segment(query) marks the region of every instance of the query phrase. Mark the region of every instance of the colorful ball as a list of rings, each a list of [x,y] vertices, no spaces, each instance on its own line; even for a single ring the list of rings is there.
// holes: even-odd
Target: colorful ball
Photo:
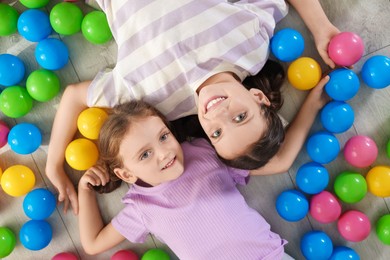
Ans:
[[[17,22],[19,15],[18,11],[13,7],[7,4],[1,3],[0,4],[0,16],[2,20],[0,24],[0,36],[7,36],[12,34],[16,32],[17,30]]]
[[[108,24],[106,16],[104,12],[96,10],[91,12],[86,15],[82,21],[81,27],[82,33],[86,39],[90,42],[94,44],[102,44],[106,43],[112,39],[112,34]]]
[[[49,38],[39,42],[36,47],[35,52],[35,56],[37,61],[39,65],[45,69],[50,70],[58,70],[64,67],[68,62],[69,54],[67,46],[61,41],[57,39],[53,38]]]
[[[26,40],[34,42],[38,42],[48,37],[52,33],[52,28],[50,24],[49,17],[46,13],[40,10],[36,9],[28,9],[21,14],[18,19],[17,26],[19,34],[23,36]]]
[[[302,253],[307,260],[329,259],[332,254],[333,250],[333,244],[329,236],[325,233],[321,231],[308,231],[301,239],[300,244],[300,248]]]
[[[10,130],[8,126],[5,122],[0,120],[0,148],[7,144],[8,140],[8,135]]]
[[[386,151],[387,149],[387,155],[390,159],[390,139],[387,144]]]
[[[23,80],[25,73],[25,66],[22,60],[16,56],[9,54],[0,54],[0,85],[8,87],[11,86],[18,84]]]
[[[362,56],[364,52],[364,45],[362,39],[356,34],[352,32],[341,32],[330,40],[328,47],[328,52],[329,56],[337,65],[344,66],[350,66],[354,64],[359,61]]]
[[[341,205],[335,196],[331,193],[327,191],[323,191],[313,196],[310,201],[310,215],[316,220],[321,223],[329,223],[333,222],[337,220],[341,214]]]
[[[390,245],[390,214],[387,214],[382,216],[377,220],[376,225],[376,233],[380,241],[386,245]]]
[[[378,153],[378,149],[376,144],[373,139],[367,136],[361,135],[357,135],[350,138],[345,144],[343,153],[346,161],[353,166],[359,168],[364,168],[369,166],[373,164],[377,157]]]
[[[378,165],[379,166],[375,166],[369,170],[366,176],[366,182],[367,180],[368,188],[369,192],[370,192],[376,196],[381,197],[389,197],[390,195],[390,166]]]
[[[32,170],[26,166],[22,165],[15,165],[6,169],[3,173],[1,180],[1,185],[4,192],[11,196],[17,197],[22,196],[26,194],[34,187],[35,183],[35,176]]]
[[[108,115],[104,110],[96,107],[92,107],[86,109],[79,114],[77,122],[78,129],[83,136],[90,139],[95,140],[97,140],[99,135],[100,130]]]
[[[75,254],[67,252],[61,252],[63,253],[59,253],[54,256],[51,260],[78,260],[78,258]]]
[[[356,203],[363,199],[367,192],[367,183],[365,179],[361,174],[349,171],[344,171],[338,175],[335,179],[334,184],[334,190],[336,194],[343,202],[350,203]]]
[[[7,116],[13,118],[18,118],[23,116],[30,112],[33,106],[33,100],[31,96],[30,96],[25,88],[18,86],[11,86],[3,90],[0,95],[0,110]]]
[[[329,132],[325,131],[319,131],[319,132],[312,134],[308,139],[306,143],[306,149],[309,156],[312,160],[318,163],[322,164],[326,164],[334,160],[338,156],[340,149],[340,145],[337,138]]]
[[[347,103],[343,101],[331,101],[325,105],[322,109],[320,113],[320,119],[322,124],[325,129],[332,133],[341,133],[346,131],[353,125],[354,121],[354,111],[351,106]]]
[[[44,220],[29,220],[22,226],[19,233],[19,237],[22,244],[27,249],[35,251],[40,250],[48,246],[52,238],[52,229],[49,223]]]
[[[87,139],[83,138],[78,138],[80,139],[73,140],[67,147],[65,151],[65,157],[67,162],[73,169],[78,170],[86,170],[93,166],[97,162],[98,158],[98,150],[95,144],[91,141]]]
[[[66,2],[62,2],[55,5],[52,9],[50,13],[50,21],[51,25],[56,32],[63,35],[71,35],[76,33],[81,30],[81,25],[83,18],[83,14],[80,8],[76,5],[71,3]]]
[[[38,149],[42,142],[42,135],[38,127],[33,124],[29,123],[21,123],[12,127],[8,135],[8,143],[14,152],[20,154],[30,154],[34,152]]]
[[[25,7],[30,8],[40,8],[46,6],[49,2],[51,0],[20,0],[20,4],[21,2]]]
[[[296,30],[289,28],[285,28],[275,33],[271,40],[270,46],[271,50],[275,57],[284,62],[289,62],[294,60],[301,56],[304,50],[304,39],[300,33]]]
[[[288,79],[291,85],[296,88],[300,90],[308,90],[315,87],[321,79],[322,71],[320,65],[314,59],[307,57],[301,57],[292,62],[288,68],[287,75],[288,73]]]
[[[360,256],[356,253],[356,251],[351,248],[344,246],[336,246],[335,248],[334,246],[333,252],[329,260],[360,260]]]
[[[115,254],[111,256],[110,260],[139,260],[139,258],[137,254],[130,250],[120,250],[115,253]]]
[[[31,97],[36,100],[41,102],[45,102],[50,100],[54,98],[58,94],[60,90],[60,82],[58,77],[53,71],[42,69],[34,71],[28,76],[26,83],[26,88]]]
[[[31,191],[27,194],[23,201],[23,209],[27,217],[31,219],[38,220],[42,220],[48,218],[54,211],[56,207],[56,199],[52,192],[46,189],[42,188],[38,188]]]
[[[304,194],[299,191],[295,190],[286,190],[279,194],[276,200],[276,209],[278,213],[284,220],[293,222],[298,221],[302,219],[307,215],[309,208],[309,204]]]
[[[327,186],[329,181],[329,174],[326,168],[320,164],[315,162],[310,162],[303,165],[299,168],[297,172],[296,177],[297,186],[304,192],[310,194],[317,194],[324,190]]]
[[[369,58],[364,64],[361,70],[362,79],[365,83],[368,86],[375,89],[381,89],[390,86],[390,58],[382,55],[377,55]]]
[[[154,249],[150,249],[144,253],[144,254],[141,259],[142,260],[170,260],[170,257],[168,253],[161,249],[156,248]]]
[[[369,218],[363,213],[359,211],[355,210],[349,210],[344,213],[339,219],[337,224],[338,230],[342,237],[348,241],[355,242],[359,242],[365,240],[369,235],[371,230],[371,226]]]
[[[15,235],[12,231],[12,230],[7,227],[0,227],[0,242],[1,240],[0,247],[0,258],[4,258],[11,254],[11,253],[14,249],[16,243],[16,239]]]
[[[329,73],[330,78],[328,82],[327,82],[325,86],[325,90],[330,97],[334,100],[339,101],[345,101],[350,99],[354,97],[357,93],[360,87],[360,81],[357,75],[352,70],[344,68],[339,68]]]

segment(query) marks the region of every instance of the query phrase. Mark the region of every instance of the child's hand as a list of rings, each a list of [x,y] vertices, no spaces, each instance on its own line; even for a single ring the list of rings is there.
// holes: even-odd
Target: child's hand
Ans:
[[[101,186],[99,185],[105,186],[109,181],[109,174],[101,167],[97,166],[93,166],[84,173],[79,182],[79,189],[90,190],[90,185],[95,186]]]
[[[313,108],[321,109],[322,107],[330,101],[330,98],[324,90],[324,87],[328,82],[330,78],[327,74],[325,77],[321,79],[317,85],[311,90],[307,98]]]
[[[331,39],[335,36],[341,32],[333,25],[327,29],[320,31],[316,34],[314,36],[316,47],[320,55],[326,64],[332,68],[335,68],[335,64],[333,60],[331,60],[328,54],[328,46]]]

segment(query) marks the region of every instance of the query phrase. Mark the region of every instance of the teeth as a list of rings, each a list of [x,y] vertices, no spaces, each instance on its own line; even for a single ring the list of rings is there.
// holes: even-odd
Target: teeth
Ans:
[[[225,100],[225,98],[223,97],[219,97],[217,98],[212,100],[207,104],[206,109],[208,110],[214,105],[221,101]]]
[[[174,160],[173,158],[164,168],[163,166],[163,170],[169,167],[173,164]]]

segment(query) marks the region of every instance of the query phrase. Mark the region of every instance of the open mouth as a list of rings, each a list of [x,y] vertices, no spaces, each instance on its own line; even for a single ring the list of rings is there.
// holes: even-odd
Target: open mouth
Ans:
[[[164,170],[170,167],[174,164],[176,160],[176,155],[172,160],[167,163],[162,169],[163,170]]]
[[[208,111],[214,109],[212,108],[217,106],[216,105],[220,103],[226,99],[226,97],[217,97],[213,98],[206,103],[205,110],[207,114]]]

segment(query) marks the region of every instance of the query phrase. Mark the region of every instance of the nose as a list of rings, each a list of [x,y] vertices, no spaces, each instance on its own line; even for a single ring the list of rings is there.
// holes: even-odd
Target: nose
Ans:
[[[167,146],[166,148],[164,145],[160,145],[156,152],[157,154],[157,158],[161,161],[162,161],[169,157],[169,154],[170,152]]]
[[[205,114],[205,118],[207,119],[218,120],[225,119],[223,118],[229,117],[229,110],[227,105],[222,104],[213,110]]]

